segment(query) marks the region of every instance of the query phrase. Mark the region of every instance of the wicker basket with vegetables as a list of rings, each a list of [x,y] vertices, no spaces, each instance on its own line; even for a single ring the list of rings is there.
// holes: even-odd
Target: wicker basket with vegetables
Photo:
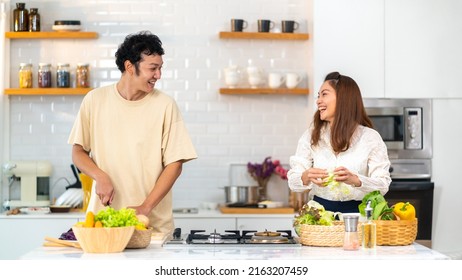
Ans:
[[[335,220],[336,213],[330,211],[326,211],[322,205],[312,200],[305,204],[299,212],[294,221],[294,228],[297,234],[299,235],[301,244],[309,246],[336,247],[340,247],[343,245],[344,233],[344,223]]]
[[[371,200],[371,205],[373,209],[372,219],[375,220],[376,226],[376,240],[377,245],[388,245],[392,246],[405,245],[410,245],[415,241],[417,234],[417,227],[418,223],[414,206],[408,202],[400,202],[390,207],[389,206],[385,198],[381,195],[379,191],[374,191],[369,193],[363,198],[362,202],[359,206],[359,210],[361,215],[365,216],[365,209],[367,201]]]

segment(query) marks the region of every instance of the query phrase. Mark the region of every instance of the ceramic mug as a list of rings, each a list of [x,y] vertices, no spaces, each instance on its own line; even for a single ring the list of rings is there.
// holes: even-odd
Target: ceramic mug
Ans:
[[[242,19],[231,19],[231,31],[234,32],[242,32],[243,30],[243,29],[247,28],[248,24],[247,21],[246,21]]]
[[[274,22],[270,20],[261,19],[259,20],[258,21],[258,32],[269,32],[273,27],[274,29],[275,24]]]
[[[295,21],[291,20],[284,20],[282,21],[281,22],[282,32],[285,33],[292,33],[299,28],[299,23]]]
[[[270,73],[268,76],[268,83],[269,87],[273,89],[278,88],[284,83],[286,78],[282,75],[279,73]]]
[[[224,69],[225,79],[225,84],[230,88],[235,88],[238,84],[240,81],[240,71],[238,66],[231,66],[229,67]]]
[[[249,85],[250,83],[251,88],[256,88],[262,83],[262,79],[260,75],[249,75],[248,79]]]
[[[290,89],[292,89],[298,86],[298,84],[302,81],[302,77],[299,74],[295,73],[287,73],[286,76],[286,87]]]

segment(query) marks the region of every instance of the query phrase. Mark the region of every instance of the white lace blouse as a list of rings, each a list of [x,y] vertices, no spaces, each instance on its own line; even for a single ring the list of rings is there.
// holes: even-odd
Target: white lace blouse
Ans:
[[[350,148],[346,151],[335,155],[330,142],[330,128],[328,127],[321,132],[321,138],[317,146],[312,147],[310,143],[311,139],[311,129],[306,131],[299,140],[295,156],[290,156],[290,169],[288,172],[288,183],[291,190],[296,192],[300,192],[309,189],[309,194],[310,200],[314,195],[328,200],[337,201],[360,200],[368,193],[374,190],[379,190],[383,196],[388,190],[391,180],[389,171],[390,163],[387,152],[386,146],[378,132],[370,128],[362,126],[358,126],[352,138]],[[312,167],[332,170],[340,166],[344,166],[352,172],[357,175],[362,183],[361,187],[356,187],[343,183],[336,187],[332,186],[322,187],[310,182],[307,186],[302,183],[301,177],[303,172]]]

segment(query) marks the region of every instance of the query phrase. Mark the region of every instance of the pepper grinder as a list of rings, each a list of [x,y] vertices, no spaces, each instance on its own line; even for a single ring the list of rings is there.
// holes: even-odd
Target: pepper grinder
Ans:
[[[358,250],[360,246],[360,244],[357,229],[358,224],[359,216],[354,214],[345,214],[343,215],[343,219],[345,226],[345,231],[343,247],[344,250]]]

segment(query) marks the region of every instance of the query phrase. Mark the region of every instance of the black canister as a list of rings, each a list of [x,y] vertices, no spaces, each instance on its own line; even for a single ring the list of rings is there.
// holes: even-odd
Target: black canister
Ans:
[[[36,32],[40,31],[40,15],[38,12],[38,8],[30,8],[29,21],[29,31],[32,32]]]
[[[16,3],[16,7],[18,7],[13,11],[14,25],[14,30],[15,32],[22,31],[28,31],[29,29],[29,14],[27,9],[25,9],[25,3]]]

